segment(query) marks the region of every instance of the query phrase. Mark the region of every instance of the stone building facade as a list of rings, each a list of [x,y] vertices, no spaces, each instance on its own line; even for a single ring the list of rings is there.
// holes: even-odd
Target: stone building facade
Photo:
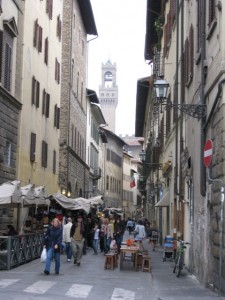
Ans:
[[[140,121],[140,115],[144,117],[143,124],[138,124],[136,119],[136,133],[140,134],[140,128],[145,138],[144,145],[148,154],[149,163],[159,163],[163,166],[159,172],[159,176],[165,185],[160,192],[168,191],[169,197],[160,199],[159,189],[154,198],[155,214],[163,235],[169,234],[192,243],[185,252],[185,265],[203,284],[220,292],[224,292],[225,283],[224,246],[224,195],[221,189],[225,186],[224,157],[224,104],[225,76],[224,67],[225,47],[223,31],[224,25],[224,12],[221,1],[172,1],[148,1],[145,52],[145,58],[152,63],[154,71],[148,82],[149,89],[138,94],[136,116]],[[154,89],[156,80],[161,79],[162,74],[169,90],[166,98],[157,99]],[[212,156],[212,163],[206,168],[204,164],[204,145],[209,138],[213,142]],[[150,179],[154,187],[157,187],[156,179],[153,175]],[[154,146],[157,138],[159,142],[157,152]],[[156,207],[160,201],[164,201],[163,206]],[[164,110],[163,106],[168,108],[168,101],[171,108]],[[143,113],[143,104],[148,114]]]
[[[59,185],[61,192],[69,194],[73,197],[84,196],[89,187],[89,168],[86,162],[86,122],[87,108],[86,85],[86,71],[88,44],[88,35],[97,35],[97,31],[90,2],[76,1],[65,0],[63,10],[62,43],[62,73],[61,96],[60,125],[60,148],[59,171]]]
[[[0,184],[1,184],[7,181],[12,181],[16,179],[17,155],[18,146],[19,124],[20,112],[22,108],[21,99],[20,97],[21,83],[17,78],[21,78],[21,68],[19,68],[22,57],[21,52],[20,36],[19,35],[21,23],[20,21],[22,17],[22,4],[17,4],[13,1],[1,1],[0,6],[0,56],[1,57],[0,62]],[[8,224],[13,222],[13,210],[9,208],[0,208],[0,229],[3,229],[4,224]]]

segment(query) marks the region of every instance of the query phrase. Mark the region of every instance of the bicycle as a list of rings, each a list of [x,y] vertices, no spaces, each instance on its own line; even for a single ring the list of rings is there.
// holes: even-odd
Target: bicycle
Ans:
[[[179,277],[184,266],[184,252],[187,247],[184,245],[192,245],[188,242],[185,242],[181,240],[177,240],[180,242],[180,246],[177,252],[177,254],[175,260],[175,265],[173,271],[173,273],[176,273],[176,276]]]

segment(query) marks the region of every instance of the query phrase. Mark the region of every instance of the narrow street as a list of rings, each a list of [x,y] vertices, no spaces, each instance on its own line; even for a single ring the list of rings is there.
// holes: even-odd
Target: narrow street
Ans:
[[[39,259],[9,271],[0,271],[0,300],[51,300],[55,299],[59,300],[68,299],[116,300],[120,299],[129,300],[179,300],[202,299],[206,300],[225,299],[225,297],[220,297],[208,289],[201,286],[195,277],[191,275],[184,269],[179,279],[173,273],[173,262],[162,262],[163,250],[160,246],[153,252],[146,240],[144,246],[149,252],[152,262],[152,273],[143,272],[140,268],[136,273],[129,262],[125,262],[122,272],[119,267],[113,270],[104,270],[104,254],[93,255],[92,249],[87,249],[87,254],[83,256],[80,268],[72,263],[74,262],[67,262],[65,254],[61,256],[61,268],[59,276],[54,274],[54,261],[51,268],[52,272],[48,277],[43,273],[44,265]],[[124,239],[128,237],[126,232]]]

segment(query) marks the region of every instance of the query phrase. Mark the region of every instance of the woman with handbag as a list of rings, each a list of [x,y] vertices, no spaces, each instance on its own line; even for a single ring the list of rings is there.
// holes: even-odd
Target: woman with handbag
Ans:
[[[44,238],[44,247],[46,247],[47,251],[47,258],[46,260],[44,273],[48,275],[50,274],[50,270],[52,259],[54,256],[55,264],[55,274],[59,274],[60,266],[60,249],[62,241],[62,227],[60,222],[56,217],[52,222],[52,226],[49,227]]]

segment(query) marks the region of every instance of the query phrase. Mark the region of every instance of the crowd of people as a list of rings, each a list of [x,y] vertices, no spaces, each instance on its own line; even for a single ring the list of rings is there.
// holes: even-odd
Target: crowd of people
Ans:
[[[138,244],[141,251],[142,247],[142,243],[143,239],[149,238],[154,250],[155,249],[156,239],[152,240],[153,233],[159,233],[155,221],[151,224],[146,220],[131,220],[129,217],[128,220],[122,220],[121,216],[116,214],[104,214],[100,217],[89,215],[85,216],[80,213],[73,218],[69,217],[64,219],[63,224],[56,218],[53,219],[44,236],[44,247],[47,251],[47,257],[44,272],[48,276],[50,273],[51,264],[54,256],[55,266],[55,274],[59,274],[60,268],[60,253],[65,252],[68,262],[72,262],[79,267],[81,264],[82,256],[86,254],[86,249],[93,249],[93,254],[97,256],[99,252],[106,254],[112,249],[116,250],[119,255],[120,249],[125,230],[128,230],[129,234],[132,234],[133,238]]]

